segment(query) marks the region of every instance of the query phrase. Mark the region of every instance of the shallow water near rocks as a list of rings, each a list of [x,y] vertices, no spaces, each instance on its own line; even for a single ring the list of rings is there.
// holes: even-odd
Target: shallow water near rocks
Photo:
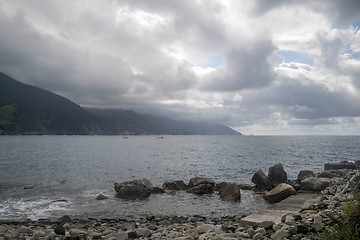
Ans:
[[[159,215],[200,215],[209,216],[242,215],[257,211],[268,206],[261,197],[249,191],[242,191],[242,202],[234,203],[221,201],[217,194],[201,196],[197,196],[183,192],[178,192],[154,195],[143,201],[125,201],[114,197],[113,183],[147,177],[156,186],[161,186],[163,182],[171,180],[183,180],[187,182],[193,176],[205,176],[217,181],[227,181],[239,183],[251,183],[251,177],[260,167],[266,174],[269,167],[280,162],[291,179],[295,179],[299,171],[307,169],[320,173],[323,169],[323,164],[327,162],[338,162],[344,160],[360,160],[360,136],[278,136],[274,137],[216,136],[166,136],[162,139],[152,136],[129,136],[126,140],[119,136],[0,136],[0,219],[27,217],[33,219],[57,217],[65,214],[81,216],[102,217],[112,218],[126,216]],[[110,198],[103,201],[94,200],[101,193]]]

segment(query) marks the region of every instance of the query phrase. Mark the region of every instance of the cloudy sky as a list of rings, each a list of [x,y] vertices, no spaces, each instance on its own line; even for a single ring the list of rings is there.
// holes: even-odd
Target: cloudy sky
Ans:
[[[207,121],[227,125],[246,134],[360,134],[360,0],[354,0],[192,0],[87,0],[67,1],[45,0],[0,0],[0,71],[22,82],[34,85],[57,93],[83,106],[94,107],[131,109],[140,112],[166,116],[176,119]]]

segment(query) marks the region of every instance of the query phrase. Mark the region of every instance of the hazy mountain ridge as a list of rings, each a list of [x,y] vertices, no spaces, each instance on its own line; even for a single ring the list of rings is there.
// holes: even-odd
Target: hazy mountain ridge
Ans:
[[[111,131],[120,132],[124,134],[142,134],[159,135],[163,134],[182,135],[232,135],[238,135],[241,134],[228,127],[217,124],[195,122],[177,121],[164,117],[158,117],[150,115],[141,115],[129,110],[109,109],[95,109],[87,108],[88,111],[102,118],[102,120],[105,125],[102,131],[106,131],[106,126],[111,126]]]
[[[0,134],[6,135],[17,134],[39,134],[60,135],[64,134],[75,135],[91,135],[95,134],[104,135],[118,135],[123,134],[140,135],[144,134],[155,135],[159,134],[190,135],[194,134],[198,135],[202,134],[207,135],[213,134],[226,135],[238,135],[241,134],[228,127],[222,125],[205,123],[197,123],[172,120],[164,117],[157,117],[149,115],[141,115],[131,111],[115,109],[85,109],[63,97],[48,91],[29,85],[21,83],[0,72]]]

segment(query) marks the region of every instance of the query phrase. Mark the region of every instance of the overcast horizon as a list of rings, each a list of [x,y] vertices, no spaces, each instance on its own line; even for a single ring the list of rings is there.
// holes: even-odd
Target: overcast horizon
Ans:
[[[43,0],[12,0],[0,2],[0,71],[24,83],[33,85],[61,95],[84,107],[129,109],[141,113],[164,116],[174,119],[204,121],[226,125],[244,134],[270,135],[360,135],[360,0],[321,0],[317,1],[275,0],[232,1],[198,0],[189,1],[185,0],[89,0],[67,1]]]

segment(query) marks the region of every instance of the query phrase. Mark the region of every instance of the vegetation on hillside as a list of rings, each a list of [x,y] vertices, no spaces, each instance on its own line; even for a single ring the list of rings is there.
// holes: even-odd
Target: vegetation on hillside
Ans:
[[[358,183],[358,187],[353,201],[345,204],[343,209],[343,213],[340,218],[336,225],[326,230],[324,234],[323,240],[360,240],[360,194],[359,189],[360,183]]]
[[[9,129],[14,126],[15,122],[15,118],[16,108],[15,106],[8,104],[9,105],[4,105],[0,106],[0,130],[4,130]]]

